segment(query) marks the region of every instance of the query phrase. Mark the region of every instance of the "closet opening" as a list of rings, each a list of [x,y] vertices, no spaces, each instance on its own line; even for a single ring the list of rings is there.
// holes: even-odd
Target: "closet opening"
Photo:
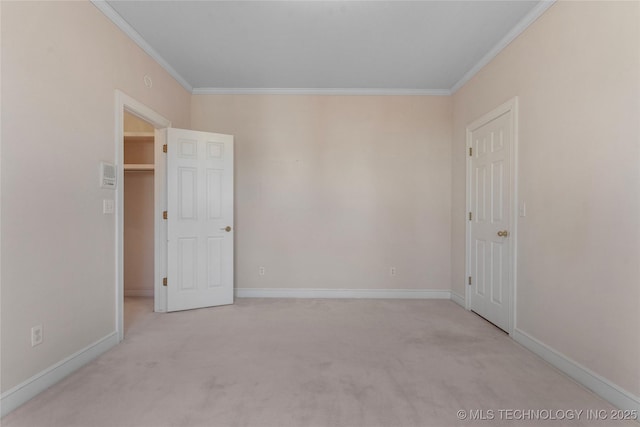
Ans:
[[[142,314],[154,311],[154,190],[155,169],[154,148],[154,125],[126,111],[123,117],[123,177],[123,257],[124,301],[124,333],[126,334]]]

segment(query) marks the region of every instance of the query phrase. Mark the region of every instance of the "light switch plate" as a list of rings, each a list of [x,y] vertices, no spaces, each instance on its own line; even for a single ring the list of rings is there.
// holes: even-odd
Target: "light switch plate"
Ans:
[[[110,199],[104,199],[103,202],[103,213],[106,214],[113,214],[114,212],[114,200]]]

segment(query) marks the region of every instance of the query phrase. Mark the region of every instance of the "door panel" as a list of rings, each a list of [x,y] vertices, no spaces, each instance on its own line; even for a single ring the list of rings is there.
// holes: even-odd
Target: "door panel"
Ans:
[[[470,205],[472,209],[470,258],[471,262],[470,271],[472,278],[471,309],[506,331],[509,327],[510,275],[509,249],[510,241],[509,235],[501,237],[497,232],[509,231],[511,214],[510,210],[511,200],[509,179],[510,175],[511,125],[511,113],[505,113],[471,132],[472,153],[471,162],[471,201]]]
[[[215,169],[207,169],[207,195],[208,219],[213,220],[220,219],[222,212],[222,191],[223,171]]]
[[[177,287],[180,291],[197,290],[197,242],[197,238],[193,237],[189,238],[177,238]]]
[[[168,207],[167,230],[168,237],[167,300],[167,311],[174,311],[229,304],[233,303],[233,136],[178,129],[167,129],[167,191]]]
[[[222,280],[223,260],[222,256],[223,246],[223,238],[219,237],[209,237],[207,243],[207,262],[208,266],[207,285],[210,288],[222,286]]]
[[[197,177],[197,168],[186,168],[182,167],[177,170],[178,180],[178,190],[177,194],[178,200],[178,218],[181,220],[197,220],[197,191],[196,187]]]

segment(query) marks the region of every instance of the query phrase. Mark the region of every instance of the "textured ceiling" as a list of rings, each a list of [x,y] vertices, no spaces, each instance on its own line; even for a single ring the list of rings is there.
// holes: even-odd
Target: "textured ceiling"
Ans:
[[[541,2],[535,1],[277,1],[129,1],[108,1],[108,5],[125,21],[180,78],[183,83],[193,88],[240,89],[262,88],[355,89],[449,91],[511,32],[525,21]]]

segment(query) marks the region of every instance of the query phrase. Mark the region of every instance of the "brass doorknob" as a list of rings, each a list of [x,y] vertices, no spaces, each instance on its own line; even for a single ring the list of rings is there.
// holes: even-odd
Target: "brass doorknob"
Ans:
[[[221,230],[228,232],[229,232],[233,229],[229,226],[224,227],[226,228],[221,228]]]
[[[502,230],[504,231],[498,231],[497,234],[499,237],[507,237],[508,235],[508,231],[506,230]]]

